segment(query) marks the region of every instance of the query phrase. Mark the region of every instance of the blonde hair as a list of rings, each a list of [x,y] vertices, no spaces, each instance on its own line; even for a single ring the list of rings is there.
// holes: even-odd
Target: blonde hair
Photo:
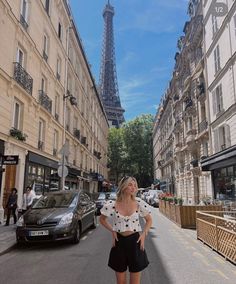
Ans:
[[[129,183],[133,181],[135,182],[137,189],[138,187],[138,186],[136,178],[127,176],[123,177],[120,181],[118,185],[117,196],[117,201],[122,201],[124,196],[124,189],[126,189]],[[131,199],[135,200],[135,196],[132,195]]]

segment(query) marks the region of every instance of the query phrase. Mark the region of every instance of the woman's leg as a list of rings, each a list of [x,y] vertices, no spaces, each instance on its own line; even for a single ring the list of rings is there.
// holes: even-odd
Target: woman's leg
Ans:
[[[126,272],[116,272],[117,284],[126,284]]]
[[[141,272],[136,272],[134,273],[130,272],[130,284],[140,284],[141,274]]]

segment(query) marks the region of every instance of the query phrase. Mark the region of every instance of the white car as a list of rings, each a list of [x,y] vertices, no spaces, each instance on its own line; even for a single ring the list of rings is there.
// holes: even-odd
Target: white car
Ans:
[[[149,190],[147,195],[146,198],[146,202],[155,207],[159,207],[159,195],[164,193],[163,192],[162,190]]]

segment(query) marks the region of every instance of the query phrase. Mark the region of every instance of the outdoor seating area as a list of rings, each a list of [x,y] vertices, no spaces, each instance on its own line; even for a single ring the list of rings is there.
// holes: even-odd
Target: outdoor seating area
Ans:
[[[169,201],[164,200],[160,200],[159,203],[159,208],[160,212],[172,221],[182,228],[190,228],[195,229],[196,227],[196,211],[198,210],[211,211],[222,211],[222,205],[183,205],[175,204]]]
[[[196,211],[197,217],[196,221],[197,229],[197,238],[202,241],[208,245],[213,249],[221,254],[227,259],[231,261],[236,265],[236,210],[232,211]]]

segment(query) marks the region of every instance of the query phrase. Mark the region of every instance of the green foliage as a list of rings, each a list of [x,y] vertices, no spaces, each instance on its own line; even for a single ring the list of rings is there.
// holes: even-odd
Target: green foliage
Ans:
[[[10,135],[18,140],[22,141],[26,141],[27,135],[23,133],[22,132],[22,131],[13,127],[10,129]]]
[[[142,187],[149,186],[153,180],[153,170],[152,133],[153,123],[154,119],[152,115],[148,114],[149,115],[142,115],[129,122],[125,124],[119,129],[110,129],[109,134],[109,148],[108,152],[110,169],[111,169],[111,174],[115,175],[118,180],[120,176],[125,175],[131,175],[136,177],[141,188]]]

